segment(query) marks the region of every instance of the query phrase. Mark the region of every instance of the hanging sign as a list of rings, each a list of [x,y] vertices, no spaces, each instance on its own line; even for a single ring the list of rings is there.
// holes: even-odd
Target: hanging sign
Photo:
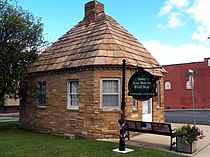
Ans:
[[[147,100],[154,96],[157,96],[156,89],[156,81],[153,75],[146,71],[142,70],[133,74],[129,80],[128,88],[129,90],[128,95],[134,97],[132,98],[137,99],[143,101]]]

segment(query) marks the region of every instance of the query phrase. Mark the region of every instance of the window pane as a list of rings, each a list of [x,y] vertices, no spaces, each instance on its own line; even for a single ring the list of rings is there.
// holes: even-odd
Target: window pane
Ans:
[[[41,95],[45,95],[45,92],[46,88],[45,90],[45,86],[46,85],[42,84],[40,89],[40,93]]]
[[[78,81],[71,81],[70,84],[69,89],[70,87],[69,92],[70,93],[78,93]]]
[[[165,90],[171,90],[171,83],[167,81],[166,83],[165,81]]]
[[[118,106],[119,102],[118,99],[118,95],[103,95],[103,106],[107,106],[105,107],[110,106],[111,107],[112,106],[116,107],[114,106]]]
[[[108,93],[108,89],[107,91],[108,85],[108,81],[104,80],[103,79],[102,90],[103,88],[103,93]]]
[[[152,105],[151,102],[152,104],[151,100],[153,99],[149,99],[148,102],[147,106],[148,104],[148,114],[151,114],[151,109]]]
[[[103,90],[103,93],[118,93],[118,80],[103,80],[103,86],[102,84],[103,88],[102,86]]]
[[[39,98],[39,106],[45,106],[46,101],[45,96],[46,95],[40,95]]]
[[[158,80],[156,83],[156,91],[158,95],[157,96],[157,107],[160,107],[161,106],[160,102],[161,103],[160,101],[161,99],[161,95],[160,86],[160,82]]]
[[[132,105],[133,108],[137,108],[137,100],[133,98]]]
[[[112,90],[112,81],[110,81],[112,80],[108,81],[108,86],[107,93],[113,93]]]
[[[113,89],[113,93],[118,93],[118,81],[117,80],[113,80],[112,83]]]
[[[70,95],[70,105],[73,106],[78,106],[78,96],[76,95]]]
[[[46,82],[45,81],[41,82],[43,81],[39,81],[37,86],[38,88],[38,106],[45,106],[46,104]]]

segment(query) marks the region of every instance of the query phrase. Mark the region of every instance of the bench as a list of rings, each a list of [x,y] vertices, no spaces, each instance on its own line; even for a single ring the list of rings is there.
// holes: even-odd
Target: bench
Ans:
[[[136,132],[147,133],[152,134],[156,134],[161,135],[170,136],[171,139],[170,144],[170,150],[172,150],[172,146],[175,145],[175,141],[174,143],[172,139],[175,138],[175,134],[172,129],[171,124],[167,123],[148,122],[138,121],[130,120],[126,120],[126,124],[125,131],[127,131],[127,136],[129,141],[130,140],[129,133],[129,131]]]

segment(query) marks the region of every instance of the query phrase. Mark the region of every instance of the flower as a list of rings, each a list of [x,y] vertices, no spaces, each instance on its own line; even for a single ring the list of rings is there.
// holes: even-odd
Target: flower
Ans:
[[[188,123],[188,125],[183,125],[179,128],[175,129],[175,134],[177,137],[181,137],[182,142],[184,142],[188,144],[198,140],[199,139],[203,139],[205,137],[203,133],[203,130],[202,130],[195,126],[191,127]]]

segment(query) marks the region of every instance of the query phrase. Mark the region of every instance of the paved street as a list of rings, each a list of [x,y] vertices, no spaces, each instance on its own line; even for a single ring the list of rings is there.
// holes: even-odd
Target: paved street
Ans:
[[[19,119],[19,114],[15,113],[13,114],[0,114],[0,122],[5,121],[18,121]]]
[[[191,110],[165,110],[165,120],[166,122],[175,123],[180,123],[193,124],[193,111]],[[210,125],[210,110],[196,110],[195,113],[196,120],[196,124],[206,125]]]

